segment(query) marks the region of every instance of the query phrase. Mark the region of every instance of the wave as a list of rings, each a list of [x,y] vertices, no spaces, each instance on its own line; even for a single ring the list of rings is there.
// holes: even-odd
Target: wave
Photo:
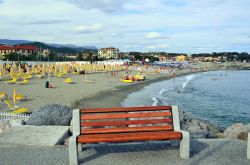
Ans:
[[[153,96],[151,97],[153,101],[152,107],[153,106],[164,105],[168,105],[169,104],[166,99],[166,98],[158,96]]]
[[[182,88],[185,89],[188,83],[193,79],[195,79],[193,78],[197,75],[192,74],[190,75],[189,75],[185,77],[186,79],[186,81],[182,84]]]
[[[152,106],[157,106],[159,102],[158,98],[156,97],[152,97],[153,102]]]
[[[172,86],[167,88],[163,88],[157,93],[160,95],[162,95],[164,93],[169,92],[174,90],[174,88]]]

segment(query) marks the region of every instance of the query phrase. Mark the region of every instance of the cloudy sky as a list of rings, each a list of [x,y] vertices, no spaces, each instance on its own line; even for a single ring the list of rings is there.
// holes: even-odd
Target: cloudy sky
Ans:
[[[20,39],[53,43],[95,46],[99,48],[112,46],[118,48],[122,51],[156,51],[179,52],[191,53],[204,52],[214,52],[229,51],[250,52],[250,0],[0,0],[0,38],[11,39]]]

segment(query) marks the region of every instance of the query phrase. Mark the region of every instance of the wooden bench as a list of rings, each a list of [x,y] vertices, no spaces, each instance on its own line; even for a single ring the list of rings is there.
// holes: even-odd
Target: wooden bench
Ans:
[[[69,159],[71,165],[78,165],[78,147],[83,144],[105,142],[110,142],[114,143],[121,142],[144,141],[155,140],[180,140],[180,157],[183,159],[189,159],[189,154],[190,136],[188,132],[180,130],[180,126],[179,115],[177,106],[151,106],[149,107],[137,107],[115,108],[82,109],[73,111],[73,134],[69,140]]]

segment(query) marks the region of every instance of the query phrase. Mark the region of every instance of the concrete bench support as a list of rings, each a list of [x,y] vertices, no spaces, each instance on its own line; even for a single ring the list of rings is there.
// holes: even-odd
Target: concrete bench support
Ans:
[[[247,147],[247,159],[250,159],[250,131],[248,134],[248,141],[247,144],[248,142]]]
[[[79,148],[77,142],[77,138],[80,134],[80,113],[79,109],[75,109],[74,111],[73,109],[73,118],[71,119],[75,119],[73,121],[73,137],[72,135],[69,139],[69,159],[70,165],[78,165],[78,150]]]
[[[178,106],[172,106],[173,120],[174,127],[174,131],[181,132],[182,134],[182,140],[180,142],[180,158],[183,159],[188,159],[190,154],[190,136],[189,132],[180,130],[180,126],[179,113]]]

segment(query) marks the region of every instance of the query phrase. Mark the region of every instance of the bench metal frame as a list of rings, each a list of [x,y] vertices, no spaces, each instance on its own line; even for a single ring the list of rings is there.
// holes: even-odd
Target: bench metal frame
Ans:
[[[80,117],[80,111],[79,109],[75,109],[74,111],[73,109],[73,119],[72,117],[73,123],[73,134],[69,139],[69,159],[70,165],[78,165],[78,149],[80,152],[82,148],[82,144],[78,144],[77,139],[77,138],[80,134],[81,130],[80,122],[81,124]],[[182,134],[182,138],[180,141],[180,158],[183,159],[188,159],[190,154],[190,136],[189,132],[183,131],[180,128],[180,122],[179,117],[178,106],[172,106],[172,113],[173,121],[174,131],[183,133]]]

